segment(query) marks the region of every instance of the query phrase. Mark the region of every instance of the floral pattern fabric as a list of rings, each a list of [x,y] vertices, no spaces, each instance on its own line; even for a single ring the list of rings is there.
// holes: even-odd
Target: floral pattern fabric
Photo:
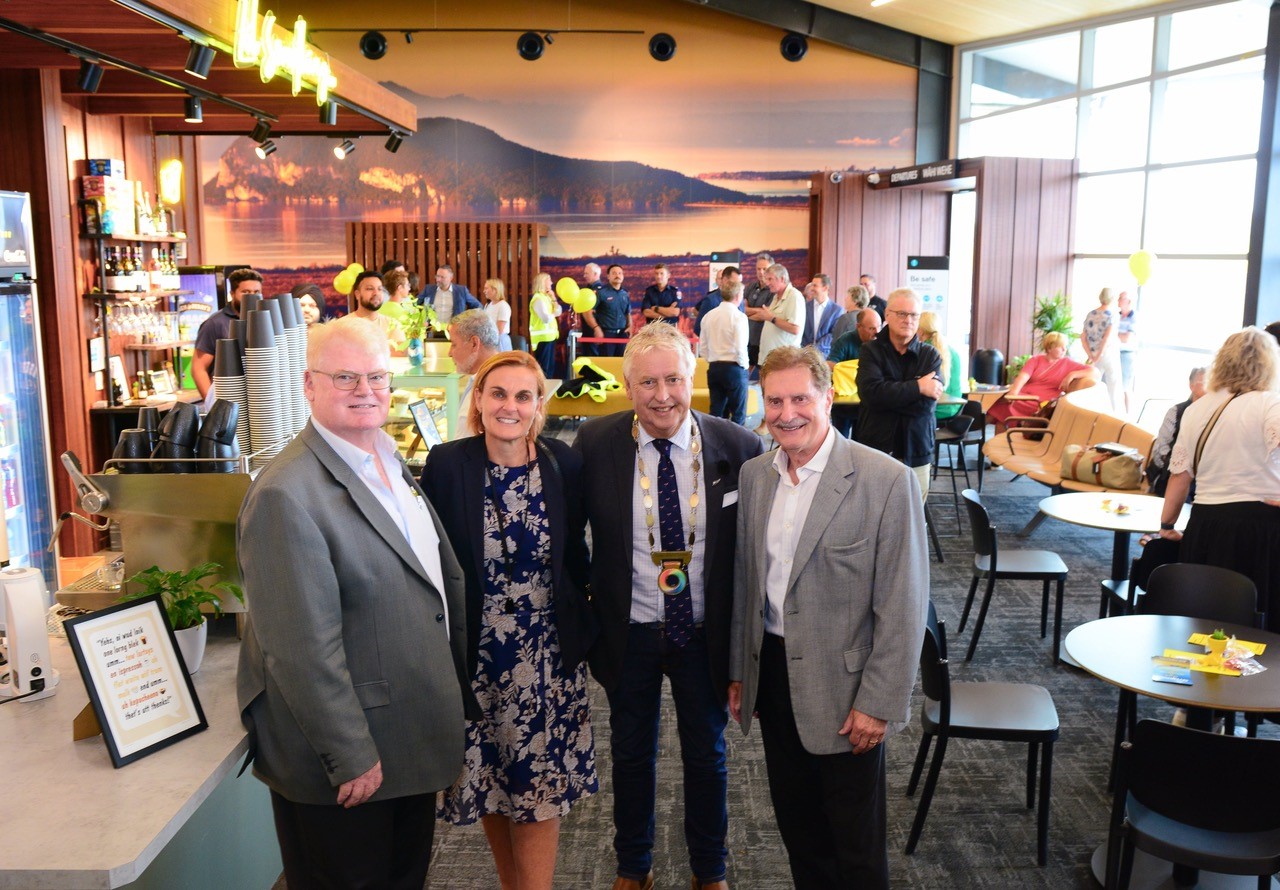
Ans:
[[[579,665],[570,677],[565,674],[554,617],[550,530],[540,476],[535,467],[503,467],[488,463],[484,514],[485,598],[473,688],[485,716],[467,724],[467,745],[463,772],[443,796],[439,816],[455,824],[471,824],[486,815],[501,815],[519,822],[538,822],[566,815],[575,801],[599,790],[588,707],[585,665]],[[494,504],[501,504],[501,522]]]

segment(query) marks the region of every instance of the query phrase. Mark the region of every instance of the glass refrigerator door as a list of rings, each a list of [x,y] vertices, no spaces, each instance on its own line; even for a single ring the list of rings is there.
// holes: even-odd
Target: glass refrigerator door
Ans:
[[[47,552],[55,516],[51,490],[46,419],[43,401],[42,369],[37,327],[34,283],[0,283],[0,465],[3,508],[11,565],[41,568],[50,591],[57,589],[56,556]]]

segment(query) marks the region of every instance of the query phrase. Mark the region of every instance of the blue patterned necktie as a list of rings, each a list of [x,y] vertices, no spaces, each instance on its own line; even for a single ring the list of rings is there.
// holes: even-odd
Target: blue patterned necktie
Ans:
[[[664,551],[680,551],[686,548],[681,514],[681,502],[675,469],[670,454],[672,443],[667,439],[654,439],[653,444],[660,454],[657,477],[659,520],[662,547]],[[684,583],[678,592],[664,594],[664,621],[667,637],[674,646],[683,647],[688,641],[693,629],[693,613],[691,592],[688,583]]]

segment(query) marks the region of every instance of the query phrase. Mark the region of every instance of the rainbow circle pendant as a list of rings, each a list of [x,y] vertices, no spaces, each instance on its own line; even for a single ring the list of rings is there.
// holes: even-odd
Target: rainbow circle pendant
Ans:
[[[658,588],[665,596],[676,596],[684,592],[688,587],[688,575],[686,570],[692,557],[692,551],[659,551],[652,554],[653,562],[661,568],[658,578]]]

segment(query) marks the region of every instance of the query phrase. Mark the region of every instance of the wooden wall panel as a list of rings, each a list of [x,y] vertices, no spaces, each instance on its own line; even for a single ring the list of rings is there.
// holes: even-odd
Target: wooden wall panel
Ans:
[[[1041,203],[1041,162],[1037,159],[1017,159],[1014,173],[1013,230],[1013,243],[1010,261],[1009,329],[1011,345],[1021,349],[1019,354],[1033,351],[1031,331],[1035,300],[1037,296],[1038,237]],[[1019,332],[1025,332],[1026,341],[1018,339]],[[1017,347],[1025,341],[1025,346]]]
[[[1008,310],[1011,288],[1014,217],[1013,207],[1016,190],[1016,160],[1007,158],[985,158],[978,179],[978,194],[974,251],[974,277],[971,345],[977,350],[1000,343],[1008,345],[1010,341]],[[1008,350],[997,346],[1008,356]]]
[[[504,282],[512,309],[512,332],[528,337],[528,297],[532,292],[532,279],[540,270],[539,238],[547,233],[546,224],[505,222],[436,222],[356,223],[347,223],[347,263],[358,262],[366,268],[377,269],[389,258],[399,259],[421,276],[423,287],[433,282],[435,270],[446,263],[454,269],[455,279],[479,297],[485,280],[497,277]]]
[[[1051,295],[1059,291],[1069,295],[1072,293],[1072,259],[1074,252],[1075,189],[1076,175],[1075,162],[1070,160],[1053,159],[1042,161],[1041,186],[1041,204],[1038,232],[1036,278],[1038,295]]]

